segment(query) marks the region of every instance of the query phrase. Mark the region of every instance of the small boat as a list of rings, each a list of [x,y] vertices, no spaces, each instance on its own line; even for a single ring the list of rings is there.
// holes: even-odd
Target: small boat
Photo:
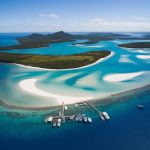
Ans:
[[[62,123],[65,123],[65,118],[66,117],[62,116]]]
[[[70,115],[70,120],[73,121],[75,116],[73,114],[71,117]]]
[[[76,104],[75,103],[74,108],[78,107],[78,104]]]
[[[60,117],[57,121],[57,126],[60,127],[61,125],[61,121]]]
[[[88,122],[88,118],[85,116],[84,115],[83,120],[86,124]]]
[[[82,116],[77,117],[79,118],[79,122],[82,122]]]
[[[137,108],[142,109],[144,109],[144,106],[142,105],[137,105]]]
[[[102,121],[105,121],[105,119],[101,113],[99,116]]]
[[[68,110],[68,107],[66,106],[64,106],[64,110]]]
[[[48,118],[46,118],[45,121],[46,124],[48,122]]]
[[[92,123],[92,119],[89,117],[87,118],[89,123]]]
[[[75,116],[74,119],[75,121],[79,121],[79,117],[77,116]]]
[[[107,112],[102,112],[103,117],[107,120],[111,119],[110,118],[110,117]]]
[[[49,116],[47,119],[48,122],[52,122],[53,118],[52,116]]]
[[[52,122],[53,118],[52,116],[48,116],[50,117],[46,117],[45,122],[45,123]]]
[[[57,127],[57,119],[53,119],[52,124],[53,122],[53,127]]]

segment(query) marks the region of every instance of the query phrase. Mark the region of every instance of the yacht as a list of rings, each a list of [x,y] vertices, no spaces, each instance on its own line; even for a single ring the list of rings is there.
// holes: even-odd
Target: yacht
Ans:
[[[110,118],[110,117],[107,112],[102,112],[103,117],[107,120],[111,119]]]

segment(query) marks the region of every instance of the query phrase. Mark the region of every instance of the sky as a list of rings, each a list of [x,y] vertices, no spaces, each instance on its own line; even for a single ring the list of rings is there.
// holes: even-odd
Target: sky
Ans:
[[[150,32],[150,0],[0,0],[0,32],[54,32],[62,30],[68,32]]]

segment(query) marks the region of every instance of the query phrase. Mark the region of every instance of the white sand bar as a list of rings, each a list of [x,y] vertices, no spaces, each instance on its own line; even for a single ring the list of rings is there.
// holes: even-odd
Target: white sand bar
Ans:
[[[66,104],[71,104],[87,100],[89,100],[92,98],[90,97],[79,97],[63,96],[59,95],[44,91],[36,87],[36,82],[39,80],[35,78],[32,79],[26,79],[19,82],[19,85],[23,90],[32,94],[41,96],[53,98],[57,100],[58,104],[62,104],[64,102]]]
[[[140,59],[150,59],[150,55],[137,55],[136,57]]]
[[[100,73],[98,72],[94,72],[96,73],[93,73],[84,77],[79,79],[76,81],[76,85],[79,86],[83,87],[88,86],[92,88],[98,88],[99,86],[98,78],[99,78]]]
[[[129,60],[129,55],[122,55],[119,60],[119,62],[128,63],[134,63],[132,64],[136,63],[130,59]]]
[[[135,72],[133,73],[128,73],[114,74],[107,75],[103,78],[105,81],[112,82],[119,82],[129,80],[136,77],[141,75],[145,73],[143,72]]]

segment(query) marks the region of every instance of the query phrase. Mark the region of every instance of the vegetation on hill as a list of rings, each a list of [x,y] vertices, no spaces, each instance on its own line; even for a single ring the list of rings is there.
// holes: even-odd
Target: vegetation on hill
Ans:
[[[13,63],[21,64],[30,66],[37,67],[53,69],[64,69],[81,67],[87,65],[91,64],[102,58],[106,57],[111,54],[111,52],[106,50],[102,50],[104,51],[92,51],[84,53],[72,55],[64,56],[57,56],[39,55],[21,54],[20,54],[0,53],[0,62]]]
[[[52,34],[42,34],[34,33],[27,36],[18,38],[17,40],[19,43],[18,45],[8,46],[0,46],[0,50],[4,50],[21,49],[36,48],[43,47],[47,47],[52,43],[66,42],[70,41],[74,41],[80,39],[87,39],[87,41],[86,42],[78,43],[75,44],[93,44],[98,42],[102,40],[107,40],[124,39],[135,39],[133,40],[140,39],[150,39],[150,35],[149,34],[145,34],[147,35],[143,37],[131,37],[131,36],[119,33],[97,33],[79,34],[72,34],[66,33],[62,31],[57,32]]]
[[[122,44],[118,45],[121,47],[132,48],[150,48],[150,42],[135,42],[133,43]]]

